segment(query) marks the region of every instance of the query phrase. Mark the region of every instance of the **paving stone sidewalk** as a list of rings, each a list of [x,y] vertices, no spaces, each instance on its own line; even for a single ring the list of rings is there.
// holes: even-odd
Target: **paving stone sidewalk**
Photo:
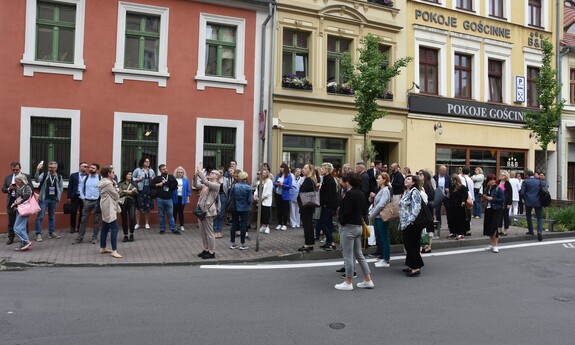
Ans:
[[[204,260],[196,256],[203,250],[199,230],[196,224],[188,224],[180,237],[169,232],[160,236],[158,225],[153,226],[149,229],[139,229],[135,231],[135,242],[121,243],[123,236],[121,230],[118,235],[118,252],[124,256],[120,259],[113,258],[108,254],[99,254],[99,244],[93,244],[89,241],[79,244],[73,244],[77,234],[71,234],[66,231],[56,231],[63,237],[59,239],[49,239],[46,232],[42,243],[34,241],[31,250],[24,252],[15,252],[16,243],[12,245],[5,245],[7,234],[0,234],[0,266],[54,266],[147,265],[182,265],[215,264],[271,261],[298,260],[341,259],[341,252],[338,250],[327,252],[319,248],[320,243],[316,244],[315,250],[309,253],[303,253],[296,251],[304,242],[303,229],[299,228],[282,231],[272,229],[270,234],[259,233],[259,251],[256,251],[256,231],[249,232],[252,240],[246,242],[249,250],[229,249],[229,225],[223,233],[224,237],[216,240],[216,259]],[[487,245],[489,238],[482,236],[482,219],[472,219],[472,235],[461,241],[447,239],[448,232],[445,228],[440,232],[441,238],[433,241],[433,251],[449,248],[468,246]],[[500,239],[501,243],[520,241],[536,241],[536,237],[525,235],[526,229],[512,226],[507,236]],[[575,232],[559,233],[544,232],[544,240],[560,237],[575,237]],[[392,246],[392,253],[402,253],[402,245]],[[89,239],[91,234],[89,229],[85,237]]]

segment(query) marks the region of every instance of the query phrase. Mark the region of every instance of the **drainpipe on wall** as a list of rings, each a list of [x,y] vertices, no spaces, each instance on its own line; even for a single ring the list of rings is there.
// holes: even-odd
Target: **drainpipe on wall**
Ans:
[[[561,0],[556,0],[556,55],[557,77],[558,90],[557,93],[557,103],[562,102],[562,63],[561,59],[562,59],[560,40],[562,30],[560,10],[561,8]],[[556,196],[558,200],[563,200],[563,192],[562,188],[563,184],[563,154],[564,150],[563,135],[562,114],[560,114],[557,139],[557,192]]]
[[[273,139],[272,135],[273,123],[273,106],[274,84],[274,61],[275,63],[274,55],[275,57],[276,36],[275,32],[277,23],[277,11],[273,11],[272,18],[272,29],[271,46],[269,78],[270,82],[269,85],[268,110],[267,133],[267,161],[270,165],[272,161],[272,143]],[[276,0],[269,0],[270,8],[273,6],[275,8],[277,4]]]
[[[265,109],[265,103],[264,99],[265,91],[265,70],[266,64],[264,63],[266,56],[266,50],[265,46],[267,38],[267,25],[270,20],[275,17],[275,11],[274,7],[276,6],[275,0],[268,0],[268,7],[269,5],[268,15],[266,19],[262,24],[262,31],[261,36],[262,36],[260,76],[260,86],[261,84],[260,90],[259,113],[260,115]],[[273,78],[273,67],[274,66],[270,65],[270,76],[269,80],[271,85]],[[269,107],[271,107],[271,102],[268,101],[268,108],[267,121],[272,122],[269,118],[271,111]],[[261,161],[263,157],[258,154],[258,170],[264,162]],[[259,148],[260,146],[260,152],[266,151],[260,139]],[[271,129],[266,139],[269,142],[271,138]],[[273,30],[273,25],[271,31],[273,40],[275,36]],[[273,57],[273,47],[269,55]],[[271,97],[271,92],[267,98],[270,99]],[[266,130],[264,127],[264,131]]]

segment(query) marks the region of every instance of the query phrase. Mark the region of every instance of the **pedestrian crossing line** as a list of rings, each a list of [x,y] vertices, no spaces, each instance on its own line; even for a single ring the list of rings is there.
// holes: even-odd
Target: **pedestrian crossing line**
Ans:
[[[575,245],[572,243],[565,243],[562,245],[566,248],[575,248]]]
[[[335,261],[298,263],[282,264],[250,264],[240,265],[236,264],[210,265],[200,265],[199,267],[203,269],[226,270],[258,270],[281,269],[306,268],[341,266],[343,265],[343,260]],[[560,240],[537,242],[522,243],[498,246],[500,250],[521,248],[561,244],[571,244],[572,246],[573,239],[566,239],[564,240]],[[479,252],[484,252],[485,250],[483,246],[478,248],[473,248],[447,251],[437,252],[426,254],[422,254],[423,257],[447,256]],[[398,256],[391,256],[390,261],[405,260],[405,255],[400,255]],[[365,259],[369,263],[373,263],[379,259]],[[574,246],[568,248],[575,248]]]

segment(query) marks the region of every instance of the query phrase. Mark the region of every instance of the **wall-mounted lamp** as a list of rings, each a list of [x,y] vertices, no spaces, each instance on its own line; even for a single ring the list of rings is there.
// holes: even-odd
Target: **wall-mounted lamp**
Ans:
[[[273,118],[272,123],[272,128],[275,129],[284,129],[284,125],[280,122],[278,118]]]
[[[418,84],[414,82],[412,82],[411,89],[410,87],[407,91],[407,93],[411,92],[415,87],[418,90],[420,90],[420,88]]]
[[[149,136],[152,134],[152,130],[147,130],[144,134],[144,136],[148,137]]]
[[[436,122],[438,123],[434,124],[434,130],[438,135],[442,135],[443,131],[443,127],[441,123],[442,122]]]

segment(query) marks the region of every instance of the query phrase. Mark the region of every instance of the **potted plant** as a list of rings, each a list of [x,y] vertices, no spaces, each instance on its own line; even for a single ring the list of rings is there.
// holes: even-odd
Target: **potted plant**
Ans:
[[[383,98],[389,100],[393,100],[393,94],[391,90],[385,90],[384,93]]]
[[[327,85],[327,92],[330,93],[336,93],[338,89],[338,84],[335,82],[329,82]]]
[[[287,88],[306,90],[312,90],[312,87],[313,88],[311,83],[307,78],[303,77],[298,77],[297,75],[293,74],[289,74],[282,77],[282,87]]]

